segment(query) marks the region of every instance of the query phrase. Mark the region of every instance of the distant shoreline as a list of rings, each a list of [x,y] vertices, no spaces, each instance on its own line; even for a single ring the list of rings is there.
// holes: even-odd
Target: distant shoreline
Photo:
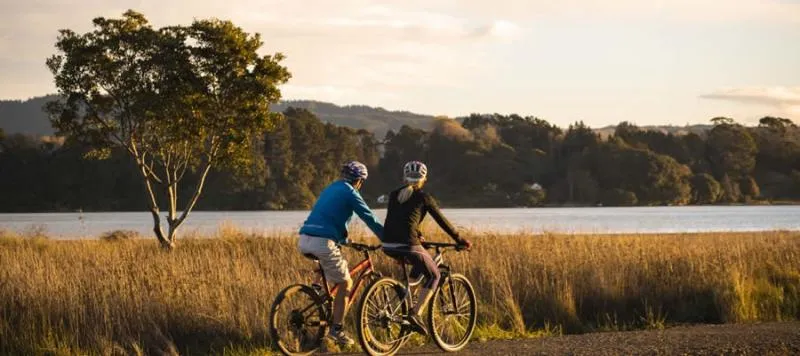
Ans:
[[[551,208],[639,208],[662,207],[744,207],[767,206],[791,206],[800,205],[800,201],[777,201],[769,202],[766,201],[762,202],[740,203],[712,204],[661,205],[643,205],[621,206],[611,205],[605,206],[601,204],[547,204],[539,206],[490,206],[486,207],[476,206],[466,206],[441,204],[442,209],[528,209]],[[70,213],[150,213],[148,209],[136,210],[108,210],[104,211],[82,210],[65,210],[17,211],[8,211],[0,210],[0,214],[47,214]],[[310,211],[310,209],[262,209],[258,210],[254,209],[244,210],[200,210],[196,209],[192,212],[301,212]],[[370,208],[378,210],[385,209],[386,204],[372,204]],[[166,214],[162,210],[161,215]]]

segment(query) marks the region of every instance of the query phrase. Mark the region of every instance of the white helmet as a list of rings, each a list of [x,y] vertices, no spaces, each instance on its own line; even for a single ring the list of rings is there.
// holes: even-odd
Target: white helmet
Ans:
[[[427,168],[425,164],[419,161],[410,161],[404,165],[403,174],[404,179],[409,182],[418,182],[425,179],[427,175]]]

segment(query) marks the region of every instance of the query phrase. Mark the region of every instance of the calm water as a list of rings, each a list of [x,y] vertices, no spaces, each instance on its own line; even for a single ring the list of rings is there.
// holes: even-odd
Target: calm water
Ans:
[[[800,230],[800,206],[730,206],[718,207],[701,206],[695,207],[572,208],[447,209],[443,212],[458,226],[479,231],[525,232],[608,233],[633,233],[732,231],[789,230]],[[23,233],[30,231],[45,231],[48,235],[64,238],[75,238],[96,237],[103,232],[121,229],[138,231],[144,234],[151,234],[152,220],[148,212],[111,212],[107,213],[44,213],[0,214],[0,228]],[[293,232],[301,225],[307,214],[303,211],[278,212],[274,211],[238,212],[193,212],[181,229],[182,233],[212,234],[222,225],[229,223],[247,231],[260,232]],[[385,215],[385,210],[375,210],[382,219]],[[365,228],[359,220],[354,228]]]

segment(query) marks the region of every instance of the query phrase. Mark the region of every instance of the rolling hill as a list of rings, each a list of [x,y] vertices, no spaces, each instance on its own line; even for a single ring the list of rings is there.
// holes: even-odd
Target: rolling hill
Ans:
[[[383,137],[388,130],[396,130],[405,125],[417,128],[428,129],[432,127],[434,117],[430,115],[424,115],[403,111],[389,111],[382,108],[375,108],[361,105],[351,106],[340,106],[330,103],[308,100],[294,100],[290,101],[284,101],[272,107],[272,111],[283,111],[290,106],[307,109],[319,117],[322,121],[358,129],[365,129],[374,133],[379,137]],[[54,131],[47,116],[42,109],[46,102],[56,99],[56,95],[49,95],[30,99],[25,101],[13,100],[0,100],[0,127],[8,134],[18,133],[36,136],[52,135]]]
[[[413,113],[406,111],[390,111],[382,108],[359,105],[340,106],[335,104],[311,100],[288,100],[272,106],[272,111],[283,111],[290,106],[307,109],[315,114],[323,121],[338,125],[371,131],[379,138],[383,137],[388,130],[396,130],[405,125],[422,129],[431,129],[435,116]],[[56,99],[56,95],[48,95],[23,101],[15,100],[0,100],[0,128],[8,134],[20,133],[25,135],[40,136],[52,135],[54,131],[47,116],[42,109],[46,102]],[[676,134],[685,134],[690,132],[699,133],[709,129],[711,125],[700,125],[680,126],[663,125],[659,126],[642,126],[641,129],[654,130]],[[599,133],[604,137],[614,132],[614,125],[595,129]]]

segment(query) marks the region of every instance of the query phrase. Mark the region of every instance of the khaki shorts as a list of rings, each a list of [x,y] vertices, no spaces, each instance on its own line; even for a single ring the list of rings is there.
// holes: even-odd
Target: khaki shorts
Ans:
[[[325,238],[305,235],[301,234],[299,240],[298,247],[301,253],[306,254],[311,254],[317,257],[322,268],[325,274],[326,279],[331,283],[343,283],[350,280],[348,264],[344,258],[339,247],[333,240]]]

